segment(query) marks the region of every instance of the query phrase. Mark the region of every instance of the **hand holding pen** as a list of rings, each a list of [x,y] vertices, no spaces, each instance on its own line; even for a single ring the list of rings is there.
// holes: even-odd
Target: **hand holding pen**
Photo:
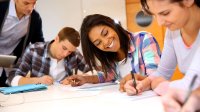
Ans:
[[[133,95],[136,95],[140,93],[144,90],[143,80],[137,80],[137,76],[136,78],[135,75],[134,76],[133,72],[130,72],[132,79],[132,80],[127,81],[124,86],[125,92],[126,90],[127,95],[131,95],[129,96]]]
[[[197,75],[195,75],[191,81],[189,88],[189,92],[188,90],[187,92],[180,89],[174,88],[169,88],[167,93],[163,96],[161,97],[162,101],[165,111],[166,112],[171,112],[169,111],[178,112],[198,112],[200,111],[195,111],[200,109],[199,105],[200,101],[200,88],[199,88],[192,92],[191,91],[194,85],[197,78]]]
[[[137,85],[135,76],[132,70],[131,73],[131,74],[133,82],[133,87],[135,88],[136,92],[136,94],[138,94]]]
[[[190,108],[193,107],[193,111],[197,112],[196,111],[195,109],[194,111],[195,102],[199,102],[198,101],[200,98],[200,87],[199,90],[193,91],[192,93],[193,88],[195,84],[196,79],[197,81],[198,75],[195,75],[192,79],[191,84],[190,82],[189,90],[188,90],[185,98],[183,104],[182,102],[182,107],[180,112],[184,112],[192,109]],[[198,105],[199,108],[199,105],[200,101],[199,103],[195,103]],[[200,111],[200,108],[198,109],[199,111],[198,112]],[[197,98],[194,98],[195,97]]]

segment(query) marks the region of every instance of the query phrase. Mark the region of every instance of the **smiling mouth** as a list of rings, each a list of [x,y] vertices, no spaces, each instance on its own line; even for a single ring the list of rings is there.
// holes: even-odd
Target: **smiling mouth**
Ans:
[[[114,43],[112,40],[111,44],[106,48],[110,48],[113,47]]]

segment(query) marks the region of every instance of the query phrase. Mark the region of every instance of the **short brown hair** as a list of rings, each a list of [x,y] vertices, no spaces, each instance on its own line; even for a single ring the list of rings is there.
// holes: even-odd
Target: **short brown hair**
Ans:
[[[80,43],[80,37],[79,32],[74,29],[74,28],[69,27],[65,27],[61,30],[60,31],[58,34],[59,38],[59,41],[62,41],[66,39],[72,44],[76,47],[78,47]]]
[[[142,6],[142,8],[145,12],[146,13],[150,15],[152,15],[152,12],[150,12],[149,7],[147,3],[147,0],[140,0],[140,2]],[[168,0],[169,2],[174,3],[175,2],[179,2],[181,6],[183,6],[182,3],[183,0]],[[199,8],[200,6],[200,0],[194,0],[194,4],[196,4]],[[162,0],[164,1],[166,0]]]

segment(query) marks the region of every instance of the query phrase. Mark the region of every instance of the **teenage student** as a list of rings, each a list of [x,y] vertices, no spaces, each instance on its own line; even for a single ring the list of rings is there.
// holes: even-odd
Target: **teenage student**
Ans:
[[[79,45],[80,41],[80,37],[78,32],[74,29],[70,27],[63,27],[65,28],[61,29],[55,39],[49,42],[40,42],[30,45],[26,50],[23,56],[18,61],[13,70],[10,72],[9,77],[9,85],[14,86],[28,84],[40,84],[38,83],[50,85],[54,83],[55,82],[59,82],[62,84],[71,84],[71,83],[68,79],[68,77],[78,73],[74,71],[80,70],[84,73],[81,75],[87,75],[86,72],[88,72],[89,68],[80,52],[76,49]],[[89,80],[93,80],[93,76],[92,78],[86,78]],[[28,74],[31,76],[26,77],[27,75]]]
[[[139,32],[135,32],[133,33],[126,30],[117,22],[113,19],[107,16],[99,14],[92,14],[94,15],[89,15],[85,17],[82,23],[81,28],[81,42],[83,53],[85,59],[87,64],[89,65],[90,69],[94,68],[98,70],[100,65],[102,70],[105,74],[98,78],[101,79],[99,83],[115,80],[119,80],[132,72],[137,79],[142,79],[152,73],[157,69],[160,58],[160,50],[157,42],[151,33],[143,31]],[[85,82],[81,76],[74,76],[84,82]],[[109,71],[114,71],[114,74],[107,74],[105,73]],[[132,78],[130,77],[126,77],[127,79]]]

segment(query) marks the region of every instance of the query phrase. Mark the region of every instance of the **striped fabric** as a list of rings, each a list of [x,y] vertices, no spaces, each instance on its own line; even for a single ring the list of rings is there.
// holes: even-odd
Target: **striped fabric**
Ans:
[[[133,33],[129,33],[131,38],[130,45],[129,54],[128,52],[128,57],[132,59],[131,60],[130,66],[132,66],[132,70],[135,73],[143,75],[149,75],[157,69],[159,61],[160,61],[161,53],[159,46],[156,40],[152,35],[153,34],[143,31],[139,32]],[[101,74],[101,78],[100,78],[102,82],[114,80],[120,79],[120,77],[118,67],[118,63],[116,62],[114,66],[115,70],[115,73],[110,71],[108,77],[104,77],[105,79],[103,80]]]
[[[32,77],[39,77],[45,75],[49,75],[50,63],[51,60],[49,55],[48,52],[49,48],[49,44],[53,42],[53,41],[49,42],[44,43],[40,42],[30,45],[26,50],[22,58],[18,61],[16,66],[14,70],[10,72],[9,77],[9,83],[11,82],[13,78],[17,75],[26,76],[26,75],[30,70],[31,76]],[[89,71],[89,67],[85,62],[84,58],[83,57],[77,49],[76,51],[72,53],[64,59],[64,63],[66,72],[66,77],[72,75],[74,70],[78,68],[80,71],[84,72],[84,73]],[[63,80],[65,78],[64,76]]]
[[[157,69],[159,61],[160,61],[161,53],[159,46],[155,38],[150,33],[142,31],[143,32],[139,32],[132,34],[131,35],[131,44],[129,52],[129,56],[133,58],[132,59],[131,66],[132,64],[132,69],[135,73],[143,75],[149,75]]]

